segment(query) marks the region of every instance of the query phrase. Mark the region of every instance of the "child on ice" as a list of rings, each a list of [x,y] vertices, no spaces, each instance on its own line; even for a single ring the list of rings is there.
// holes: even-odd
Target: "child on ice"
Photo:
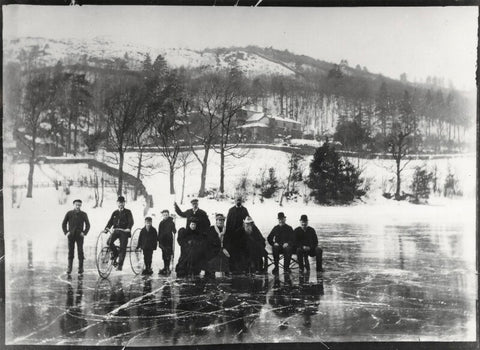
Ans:
[[[142,271],[142,275],[151,275],[153,272],[151,267],[153,251],[156,250],[157,242],[157,231],[152,225],[152,217],[145,217],[145,227],[141,231],[139,237],[138,243],[136,249],[142,249],[144,258],[145,269]]]

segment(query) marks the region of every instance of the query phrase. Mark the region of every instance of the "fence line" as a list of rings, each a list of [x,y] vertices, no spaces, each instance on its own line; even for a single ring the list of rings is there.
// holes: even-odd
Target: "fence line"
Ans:
[[[309,145],[283,145],[261,144],[240,144],[235,147],[242,149],[263,149],[283,151],[289,153],[296,153],[302,155],[313,155],[318,147]],[[475,153],[447,153],[445,154],[410,154],[405,156],[404,159],[413,160],[417,159],[421,160],[444,159],[468,157],[475,156]],[[391,155],[387,153],[374,153],[360,152],[341,150],[336,151],[342,156],[369,159],[393,159]],[[147,147],[143,148],[143,152],[152,153],[162,153],[157,147]],[[127,152],[138,152],[138,148],[132,147],[127,149]],[[180,151],[185,151],[191,149],[186,146],[180,148]],[[203,146],[194,146],[194,150],[202,150]],[[108,153],[115,150],[107,149]],[[234,146],[236,145],[227,145],[227,147]],[[218,147],[218,144],[213,146]]]

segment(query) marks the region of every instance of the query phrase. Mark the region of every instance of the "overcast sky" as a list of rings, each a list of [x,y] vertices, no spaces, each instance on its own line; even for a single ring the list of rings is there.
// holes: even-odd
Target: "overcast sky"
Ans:
[[[332,62],[347,59],[352,67],[359,64],[374,72],[397,78],[402,72],[406,72],[409,80],[424,80],[428,75],[444,77],[447,84],[450,79],[457,89],[470,89],[475,88],[475,78],[478,11],[476,7],[410,8],[254,8],[232,7],[174,7],[146,6],[29,6],[10,5],[3,6],[4,26],[4,37],[38,36],[50,38],[92,38],[96,36],[107,36],[115,40],[140,44],[155,47],[185,47],[195,49],[235,46],[255,45],[272,47]]]

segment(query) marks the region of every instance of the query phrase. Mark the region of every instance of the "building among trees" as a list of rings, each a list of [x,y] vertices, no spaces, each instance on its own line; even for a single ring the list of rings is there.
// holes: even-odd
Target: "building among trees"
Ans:
[[[239,128],[243,129],[246,141],[248,142],[271,141],[275,138],[279,137],[284,138],[290,137],[293,138],[301,138],[302,134],[302,123],[292,119],[270,114],[266,108],[260,108],[256,106],[251,106],[241,109],[237,117],[240,124]]]

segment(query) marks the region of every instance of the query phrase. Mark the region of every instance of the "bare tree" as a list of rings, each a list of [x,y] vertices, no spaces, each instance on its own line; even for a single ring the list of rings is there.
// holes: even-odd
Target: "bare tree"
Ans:
[[[17,140],[24,144],[30,152],[29,157],[29,167],[27,191],[27,198],[32,198],[34,169],[36,161],[38,140],[42,132],[41,125],[47,114],[51,105],[53,94],[51,80],[48,74],[44,73],[40,73],[29,76],[23,91],[21,106],[22,118],[22,125],[16,131]]]
[[[109,142],[113,149],[117,152],[119,157],[118,168],[118,187],[117,194],[121,196],[123,185],[123,176],[124,158],[127,148],[133,144],[133,137],[135,133],[135,124],[138,118],[144,113],[146,97],[145,87],[141,78],[137,73],[117,73],[108,78],[107,90],[102,105],[103,113],[106,115],[109,126]]]
[[[210,152],[214,147],[222,121],[218,114],[218,107],[221,96],[218,92],[219,74],[211,73],[203,76],[194,81],[189,95],[194,102],[194,107],[193,111],[187,114],[185,125],[190,148],[194,156],[198,160],[202,167],[201,176],[201,183],[198,195],[200,197],[204,197],[205,193],[206,177]],[[195,148],[200,146],[204,152],[202,157]]]
[[[159,98],[162,103],[158,106],[158,114],[155,123],[155,134],[152,139],[159,150],[168,163],[169,169],[170,194],[175,194],[174,179],[177,161],[181,147],[186,145],[185,123],[188,122],[187,118],[190,102],[187,96],[184,83],[185,76],[180,71],[172,70],[165,76],[165,86],[161,92]]]
[[[241,72],[238,68],[234,67],[227,72],[221,75],[217,87],[218,98],[216,99],[219,105],[215,107],[218,111],[220,119],[220,133],[218,151],[220,155],[220,182],[219,189],[220,193],[224,193],[225,175],[225,158],[229,156],[237,158],[242,158],[248,153],[248,149],[239,149],[239,144],[243,138],[243,134],[238,126],[240,126],[236,117],[242,108],[246,106],[250,101],[247,90],[247,84]]]
[[[396,177],[396,188],[395,197],[397,200],[401,198],[401,174],[409,162],[407,161],[402,166],[402,162],[408,154],[410,150],[412,141],[412,136],[416,131],[416,124],[414,120],[414,112],[411,103],[411,99],[409,93],[405,90],[403,98],[399,105],[399,114],[392,124],[392,131],[389,138],[387,147],[389,152],[394,160],[396,165],[395,171]]]
[[[136,176],[137,182],[134,189],[134,200],[136,200],[138,195],[139,188],[139,184],[141,180],[144,165],[144,161],[149,159],[152,157],[147,157],[148,159],[145,159],[145,151],[148,146],[149,135],[148,134],[150,130],[151,126],[151,120],[144,115],[143,115],[136,120],[136,121],[132,138],[132,144],[135,148],[137,155],[136,163],[134,166],[136,169]]]
[[[179,153],[178,158],[178,165],[177,169],[182,169],[182,182],[181,199],[180,204],[183,204],[185,188],[186,172],[186,170],[187,166],[193,162],[191,150],[187,149]]]

